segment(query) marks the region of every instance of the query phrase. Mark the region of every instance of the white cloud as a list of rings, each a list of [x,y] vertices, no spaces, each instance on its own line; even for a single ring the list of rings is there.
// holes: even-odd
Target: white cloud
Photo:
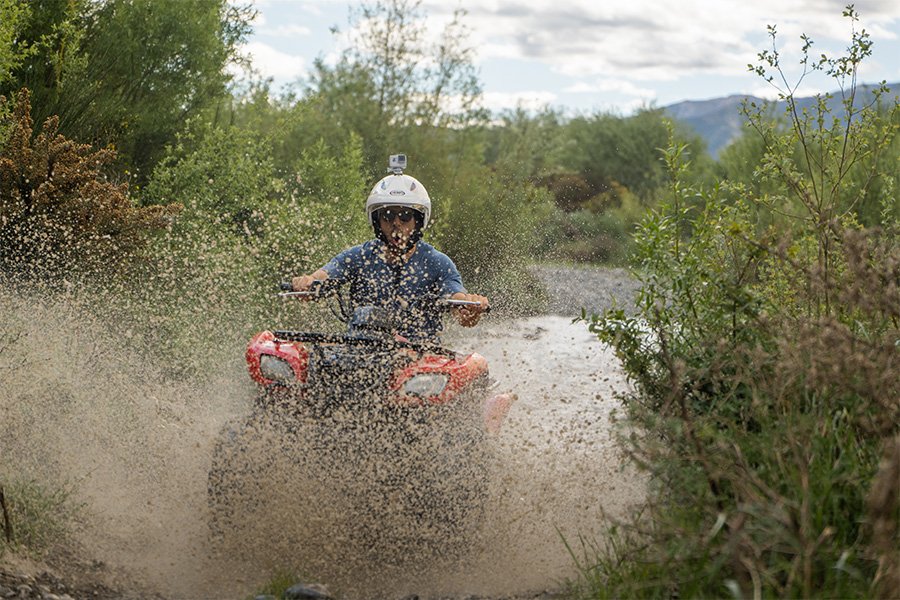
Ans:
[[[254,68],[261,72],[262,76],[288,80],[303,77],[306,73],[306,63],[303,57],[282,52],[266,44],[258,42],[250,42],[242,48],[242,54],[249,56]]]
[[[551,92],[541,90],[539,91],[531,91],[509,92],[504,93],[498,92],[488,92],[483,94],[482,99],[482,105],[487,109],[493,112],[497,112],[519,108],[531,111],[542,109],[553,104],[557,101],[557,95]]]
[[[623,80],[612,80],[604,79],[591,83],[580,81],[563,89],[563,92],[570,93],[606,93],[613,92],[625,95],[646,99],[653,98],[656,94],[656,90],[646,87],[640,87],[629,81]]]
[[[838,42],[841,50],[850,37],[850,21],[841,16],[844,0],[757,0],[753,2],[713,0],[630,0],[626,3],[591,0],[461,0],[461,6],[469,12],[466,21],[472,29],[472,38],[482,60],[497,57],[541,61],[559,73],[572,77],[601,74],[621,79],[665,81],[692,74],[731,75],[742,72],[766,43],[766,25],[777,25],[780,44],[791,44],[791,51],[798,46],[800,32],[807,32],[823,49]],[[869,0],[858,28],[883,29],[900,18],[900,8],[890,0]],[[444,15],[453,8],[441,0],[426,0],[426,8],[430,14]]]
[[[617,108],[640,106],[652,101],[664,104],[682,99],[758,91],[763,81],[747,72],[747,65],[757,63],[757,54],[770,46],[766,25],[775,25],[788,80],[794,82],[799,72],[800,33],[807,33],[814,40],[813,55],[843,53],[850,40],[852,23],[841,15],[847,0],[648,0],[453,0],[422,0],[429,40],[435,41],[458,6],[469,12],[461,21],[470,32],[468,43],[476,50],[475,62],[486,75],[484,105],[495,111],[522,105],[532,109],[569,100],[582,107],[614,102]],[[330,65],[359,32],[348,29],[347,8],[357,8],[359,3],[342,0],[256,0],[256,6],[269,17],[257,20],[255,41],[269,43],[254,45],[254,65],[265,75],[282,81],[304,76],[310,61],[304,57],[320,56]],[[857,0],[855,5],[862,19],[854,27],[868,31],[875,42],[875,55],[864,62],[859,76],[866,81],[897,81],[899,74],[900,3],[895,0]],[[835,87],[816,75],[805,79],[802,94]],[[339,35],[325,35],[331,25],[339,26]]]
[[[276,36],[283,35],[294,35],[298,33],[302,35],[309,35],[310,29],[301,25],[284,24],[268,29],[269,20],[265,15],[274,8],[276,4],[280,4],[282,8],[286,6],[290,8],[292,16],[317,16],[322,14],[321,1],[311,1],[301,2],[297,0],[228,0],[231,5],[243,5],[249,2],[258,11],[253,24],[257,33]]]
[[[302,25],[292,24],[283,24],[276,27],[268,28],[259,28],[259,34],[275,37],[284,37],[289,38],[299,36],[309,36],[312,32],[310,28]]]

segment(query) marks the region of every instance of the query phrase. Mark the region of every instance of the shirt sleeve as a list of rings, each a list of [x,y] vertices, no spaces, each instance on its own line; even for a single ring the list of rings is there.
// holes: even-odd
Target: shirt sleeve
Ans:
[[[442,296],[450,296],[456,293],[467,293],[463,285],[460,273],[451,259],[447,256],[441,253],[436,253],[439,259],[437,263]]]
[[[325,264],[322,268],[328,275],[329,278],[344,281],[348,280],[359,261],[360,247],[356,246],[347,249],[341,252]]]

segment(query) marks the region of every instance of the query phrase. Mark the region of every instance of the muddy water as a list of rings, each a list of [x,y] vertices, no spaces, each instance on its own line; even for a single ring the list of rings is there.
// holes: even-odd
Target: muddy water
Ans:
[[[278,539],[278,531],[267,530],[259,543],[264,559],[237,564],[211,559],[207,542],[206,478],[215,437],[225,422],[248,413],[253,390],[241,364],[242,347],[235,346],[236,359],[202,382],[173,381],[153,366],[153,358],[123,342],[122,331],[66,308],[3,297],[5,348],[0,355],[0,478],[28,478],[68,487],[81,508],[75,541],[90,560],[100,561],[109,583],[173,598],[244,597],[272,575],[267,569],[291,562],[288,553],[306,544],[304,538]],[[492,442],[496,449],[487,514],[478,540],[465,560],[404,580],[393,579],[396,588],[370,587],[370,580],[385,585],[378,565],[355,562],[359,550],[334,536],[306,552],[315,566],[307,575],[350,597],[401,596],[413,593],[426,597],[465,595],[503,596],[557,588],[574,571],[563,541],[602,535],[603,513],[616,517],[641,496],[639,479],[621,469],[623,460],[612,439],[609,416],[624,385],[614,357],[579,325],[564,317],[543,316],[510,323],[488,320],[476,329],[450,329],[446,341],[460,351],[481,351],[488,359],[501,388],[520,395],[501,434]],[[283,515],[276,523],[303,522],[303,514]]]
[[[627,389],[619,364],[612,352],[587,331],[585,325],[560,316],[540,316],[513,322],[487,323],[478,330],[453,329],[448,339],[460,350],[480,352],[487,357],[500,390],[511,390],[519,395],[497,440],[500,451],[494,505],[485,528],[492,532],[479,565],[465,574],[468,592],[495,595],[552,589],[564,578],[574,577],[571,558],[563,540],[577,550],[580,536],[593,540],[601,537],[606,519],[619,517],[643,496],[640,478],[625,468],[625,462],[615,441],[610,417],[619,405],[615,395]]]

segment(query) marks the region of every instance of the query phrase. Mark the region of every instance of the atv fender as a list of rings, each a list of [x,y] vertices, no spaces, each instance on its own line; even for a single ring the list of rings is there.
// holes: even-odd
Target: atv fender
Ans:
[[[501,393],[488,398],[483,403],[482,411],[485,428],[490,434],[497,434],[511,406],[517,399],[517,395],[513,393]]]

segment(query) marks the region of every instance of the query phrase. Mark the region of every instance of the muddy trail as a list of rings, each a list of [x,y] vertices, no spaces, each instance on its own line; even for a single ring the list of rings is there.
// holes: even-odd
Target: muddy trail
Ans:
[[[535,270],[552,296],[548,314],[511,321],[490,317],[475,329],[449,328],[444,342],[461,352],[477,351],[486,357],[501,388],[519,394],[501,433],[491,440],[490,478],[477,531],[449,561],[425,556],[375,556],[357,539],[341,535],[341,508],[327,480],[271,481],[271,488],[257,490],[262,497],[287,499],[283,513],[274,499],[263,514],[245,519],[238,552],[222,553],[211,547],[208,534],[207,477],[216,438],[226,423],[247,416],[255,391],[243,367],[240,344],[234,361],[200,384],[166,378],[138,348],[118,349],[103,341],[109,327],[50,303],[42,305],[2,295],[6,328],[0,354],[0,481],[29,481],[65,490],[74,509],[75,529],[54,542],[43,563],[8,552],[0,558],[0,588],[38,597],[147,598],[247,598],[284,571],[325,585],[336,598],[498,598],[553,597],[575,573],[566,543],[599,539],[608,518],[622,515],[642,496],[641,480],[628,470],[614,440],[610,418],[626,385],[615,357],[580,324],[571,322],[582,306],[597,311],[615,301],[623,305],[632,297],[634,285],[623,272],[605,269],[580,270],[544,267]]]

